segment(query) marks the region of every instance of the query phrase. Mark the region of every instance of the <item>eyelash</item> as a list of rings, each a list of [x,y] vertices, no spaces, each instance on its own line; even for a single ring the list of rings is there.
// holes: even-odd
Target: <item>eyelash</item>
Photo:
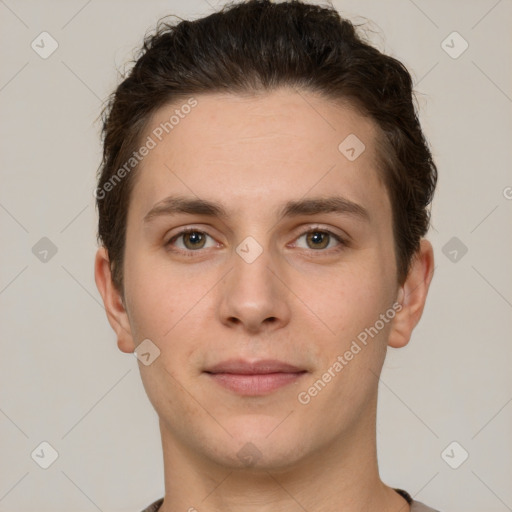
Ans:
[[[295,240],[297,240],[306,235],[313,233],[320,233],[329,235],[329,237],[334,238],[338,243],[337,247],[329,249],[308,249],[316,256],[320,256],[325,253],[329,254],[341,251],[349,245],[347,241],[330,230],[318,227],[312,227],[298,236]],[[165,247],[171,247],[173,243],[182,236],[188,233],[198,233],[213,238],[207,233],[195,228],[186,228],[176,234],[165,243]],[[187,250],[176,248],[171,248],[172,252],[177,252],[188,257],[195,257],[195,253],[199,253],[203,251],[201,249],[193,250]]]

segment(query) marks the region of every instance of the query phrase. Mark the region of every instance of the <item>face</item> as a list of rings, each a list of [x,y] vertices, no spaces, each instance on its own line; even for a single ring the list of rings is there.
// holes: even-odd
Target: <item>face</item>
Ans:
[[[181,107],[175,104],[161,109],[153,117],[143,140],[150,136],[157,142],[139,165],[128,213],[124,268],[126,330],[119,337],[119,347],[128,353],[148,338],[161,354],[148,366],[138,362],[146,392],[160,417],[162,434],[171,444],[225,466],[238,467],[248,462],[277,469],[336,445],[342,439],[356,439],[369,425],[389,336],[399,305],[390,201],[377,169],[375,125],[348,106],[338,106],[310,93],[283,89],[258,96],[196,95],[197,105],[158,140],[153,133]]]

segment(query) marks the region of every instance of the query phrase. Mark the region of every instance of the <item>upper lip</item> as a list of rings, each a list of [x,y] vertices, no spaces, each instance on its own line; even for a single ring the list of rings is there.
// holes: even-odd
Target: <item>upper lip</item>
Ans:
[[[241,374],[249,375],[258,374],[283,373],[295,373],[304,372],[305,370],[281,361],[275,360],[269,360],[247,361],[239,359],[231,359],[212,366],[205,370],[208,373],[218,373]]]

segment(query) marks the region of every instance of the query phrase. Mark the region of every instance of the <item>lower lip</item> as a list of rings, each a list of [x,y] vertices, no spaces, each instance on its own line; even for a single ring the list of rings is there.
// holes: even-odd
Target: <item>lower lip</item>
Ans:
[[[216,383],[230,390],[242,395],[253,396],[262,395],[271,392],[296,381],[307,372],[299,372],[297,373],[285,373],[253,374],[249,375],[243,374],[234,374],[226,373],[208,374]]]

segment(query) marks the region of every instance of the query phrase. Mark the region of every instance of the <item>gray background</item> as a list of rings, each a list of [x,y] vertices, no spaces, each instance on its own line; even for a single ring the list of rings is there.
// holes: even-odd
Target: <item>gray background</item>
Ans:
[[[2,239],[0,258],[1,363],[0,382],[0,511],[138,511],[163,495],[163,468],[157,417],[144,393],[134,356],[119,352],[93,279],[96,218],[93,194],[95,174],[100,158],[98,115],[103,101],[119,80],[118,74],[158,18],[173,13],[185,18],[205,15],[223,1],[46,1],[0,0],[0,141],[0,220]],[[435,248],[436,270],[424,316],[407,348],[389,350],[380,385],[378,444],[381,475],[386,483],[408,490],[415,498],[444,511],[512,511],[512,353],[510,335],[512,324],[511,217],[512,201],[511,146],[512,124],[512,0],[434,1],[338,1],[333,3],[341,13],[356,22],[370,21],[368,34],[378,47],[402,60],[414,74],[423,126],[432,145],[440,176],[429,237]],[[53,54],[44,60],[30,45],[46,30],[60,45]],[[47,470],[38,465],[52,454],[40,442],[47,441],[59,456]],[[47,237],[58,251],[54,254],[42,238]],[[456,58],[464,44],[455,31],[470,45]],[[456,469],[462,458],[465,449],[470,457]],[[444,450],[455,440],[460,446]]]

